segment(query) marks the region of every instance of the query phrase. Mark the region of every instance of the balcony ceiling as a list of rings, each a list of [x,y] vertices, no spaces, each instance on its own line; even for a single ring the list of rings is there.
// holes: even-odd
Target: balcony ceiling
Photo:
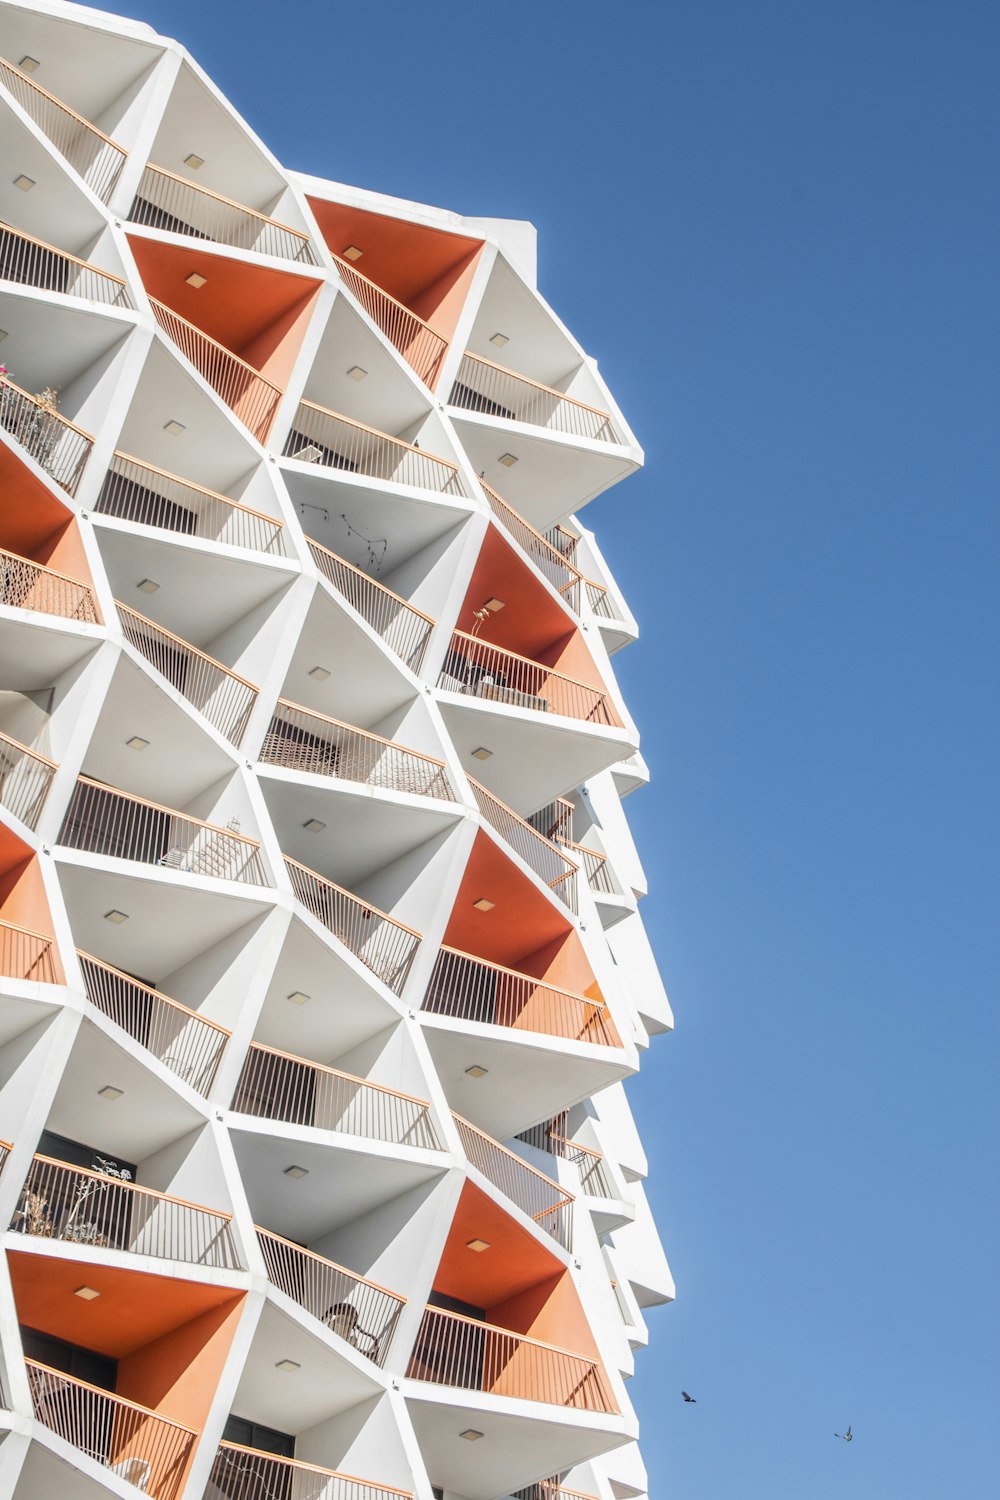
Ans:
[[[0,679],[5,689],[24,692],[41,691],[51,687],[61,675],[98,647],[103,637],[96,627],[84,627],[59,616],[16,610],[0,606]]]
[[[342,293],[336,299],[313,364],[305,381],[304,398],[353,420],[394,436],[406,432],[432,409],[430,397],[415,376],[390,353],[368,323]],[[347,371],[357,366],[367,372],[363,380],[348,376]]]
[[[330,250],[341,257],[345,248],[352,245],[364,251],[354,267],[412,310],[417,310],[422,293],[439,282],[457,278],[463,269],[482,248],[482,240],[311,196],[308,201]]]
[[[583,360],[568,336],[502,257],[498,256],[479,307],[467,346],[470,352],[556,389],[578,368]],[[500,348],[489,341],[498,331],[509,340]]]
[[[307,1327],[305,1316],[291,1315],[270,1301],[263,1308],[231,1407],[242,1417],[280,1431],[299,1434],[353,1406],[378,1397],[385,1388],[335,1352],[324,1335]],[[284,1359],[294,1360],[300,1367],[292,1372],[276,1372],[275,1366]]]
[[[470,503],[447,495],[430,502],[422,495],[394,492],[372,479],[350,480],[338,472],[287,462],[281,469],[305,534],[382,583],[412,555],[447,535],[471,513]],[[382,561],[377,574],[371,561],[372,550]]]
[[[82,251],[102,233],[105,221],[67,174],[57,151],[38,140],[5,101],[0,101],[0,134],[4,139],[5,159],[10,165],[0,179],[0,220],[61,249],[85,258]],[[14,186],[14,180],[23,173],[37,184],[28,194]]]
[[[474,613],[487,599],[496,598],[503,602],[505,608],[490,615],[479,627],[477,637],[486,647],[495,646],[512,651],[536,661],[556,662],[568,638],[579,630],[576,617],[556,601],[494,522],[487,530],[456,625],[458,629],[471,632],[476,624]],[[593,663],[587,680],[600,683]]]
[[[94,124],[100,125],[100,116],[114,100],[145,73],[162,54],[162,47],[86,24],[55,19],[27,8],[5,6],[3,13],[3,56],[16,65],[25,53],[39,60],[39,67],[32,76],[35,81]],[[106,129],[107,134],[114,135],[114,129]]]
[[[378,723],[416,695],[417,689],[396,657],[349,615],[347,604],[340,604],[334,589],[318,581],[310,611],[299,637],[280,696],[294,702],[363,729]],[[319,684],[307,674],[317,665],[331,672],[330,677]]]
[[[135,322],[130,315],[109,309],[97,309],[71,298],[57,304],[45,297],[4,290],[0,295],[0,325],[8,331],[8,338],[3,341],[2,359],[15,383],[30,394],[36,394],[48,385],[62,392],[126,337]],[[72,417],[72,410],[63,413]]]

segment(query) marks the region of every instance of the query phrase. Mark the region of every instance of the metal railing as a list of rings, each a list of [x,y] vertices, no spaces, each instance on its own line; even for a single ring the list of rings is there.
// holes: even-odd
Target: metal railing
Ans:
[[[598,1361],[567,1351],[532,1338],[443,1309],[427,1306],[407,1372],[410,1378],[502,1396],[541,1402],[604,1414],[619,1413]]]
[[[222,1053],[231,1033],[227,1029],[93,956],[77,950],[88,998],[95,1008],[125,1031],[175,1074],[203,1096],[208,1094]]]
[[[106,203],[109,199],[128,153],[96,127],[8,61],[0,57],[0,81],[92,191]]]
[[[258,694],[256,686],[164,628],[116,600],[123,636],[218,732],[235,744],[240,743]]]
[[[341,277],[364,310],[425,384],[433,388],[440,372],[441,362],[449,343],[416,314],[366,277],[348,262],[334,253],[333,257]]]
[[[61,488],[74,496],[94,441],[92,435],[76,425],[41,398],[24,391],[6,376],[0,376],[0,428],[16,441]]]
[[[441,688],[541,712],[550,712],[596,724],[621,727],[621,722],[608,696],[604,691],[569,677],[550,667],[491,644],[464,631],[454,631],[438,683]]]
[[[55,762],[0,731],[0,804],[31,829],[36,828],[41,809],[55,773],[58,768]]]
[[[461,496],[465,495],[457,466],[422,449],[308,401],[301,400],[284,449],[284,456],[385,481]]]
[[[484,480],[479,481],[493,513],[519,546],[573,611],[579,614],[581,575],[548,540],[522,517]]]
[[[121,452],[115,451],[100,493],[93,506],[96,513],[215,542],[277,556],[284,556],[283,523],[238,502]]]
[[[256,1230],[270,1281],[306,1311],[381,1367],[385,1362],[398,1319],[406,1299],[314,1252],[258,1226]]]
[[[574,811],[574,803],[563,797],[557,796],[530,815],[527,821],[539,832],[552,841],[559,843],[571,843]]]
[[[232,1110],[285,1123],[358,1136],[366,1139],[433,1150],[440,1149],[427,1102],[315,1062],[256,1043],[251,1043],[232,1102]]]
[[[435,624],[434,620],[356,567],[312,539],[307,538],[312,555],[321,573],[383,640],[390,649],[415,673],[420,672],[428,640]]]
[[[147,163],[128,217],[130,222],[314,266],[320,264],[307,234],[167,170]]]
[[[10,1226],[13,1231],[63,1242],[111,1249],[221,1269],[243,1269],[231,1228],[232,1216],[104,1173],[77,1167],[36,1153]]]
[[[1,1172],[13,1148],[13,1143],[0,1140],[0,1172]]]
[[[618,444],[622,441],[609,414],[467,351],[463,358],[449,398],[449,405],[535,426],[570,436]]]
[[[261,375],[258,370],[158,300],[150,297],[150,304],[159,326],[243,424],[260,443],[265,443],[282,394],[280,389]]]
[[[445,800],[455,800],[443,762],[289,701],[278,699],[259,755],[262,762],[298,771]]]
[[[604,586],[588,579],[585,582],[588,603],[595,617],[614,621],[620,619],[613,607],[608,589]]]
[[[573,1195],[566,1193],[560,1184],[529,1165],[513,1152],[456,1113],[451,1111],[463,1148],[470,1163],[529,1217],[545,1230],[566,1250],[571,1247]]]
[[[622,1046],[606,1004],[554,987],[547,982],[442,945],[421,1007],[430,1013],[605,1046]]]
[[[20,926],[0,919],[0,976],[42,983],[58,983],[53,954],[53,939]]]
[[[620,894],[611,875],[607,855],[576,843],[571,840],[565,840],[566,845],[578,857],[591,890],[596,894],[615,895]]]
[[[579,1492],[560,1485],[558,1478],[554,1478],[540,1481],[523,1489],[514,1492],[514,1500],[598,1500],[598,1498],[585,1492]]]
[[[32,1359],[25,1360],[35,1418],[79,1451],[155,1500],[177,1500],[197,1432],[134,1402],[53,1369]]]
[[[383,1486],[311,1464],[226,1442],[220,1442],[203,1500],[278,1500],[413,1500],[412,1493]]]
[[[0,548],[0,605],[44,613],[96,624],[98,616],[92,591],[87,585],[18,555]]]
[[[107,786],[88,777],[79,776],[65,818],[58,842],[82,851],[255,886],[267,884],[258,842],[231,828],[223,828]]]
[[[554,1118],[519,1133],[517,1138],[555,1157],[572,1162],[580,1173],[581,1189],[584,1195],[615,1199],[619,1196],[606,1169],[602,1153],[571,1140],[566,1136],[567,1116],[564,1112]]]
[[[579,867],[553,843],[518,815],[473,778],[468,776],[481,816],[557,896],[575,913],[577,909],[577,895],[576,878]]]
[[[546,540],[574,567],[579,538],[562,526],[557,523],[545,533]]]
[[[346,947],[397,996],[401,994],[422,934],[409,927],[286,855],[284,859],[296,897],[326,929]]]
[[[0,225],[0,279],[31,286],[50,292],[63,293],[110,306],[133,309],[134,305],[125,281],[121,278],[10,225]]]

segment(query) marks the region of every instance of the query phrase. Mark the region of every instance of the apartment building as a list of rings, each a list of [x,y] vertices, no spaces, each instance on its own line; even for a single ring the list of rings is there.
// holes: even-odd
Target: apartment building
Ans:
[[[648,1309],[674,1292],[643,1190],[646,1163],[622,1086],[671,1015],[636,905],[645,881],[622,805],[648,776],[612,664],[637,627],[581,515],[587,502],[637,469],[642,451],[596,368],[537,290],[532,226],[463,216],[296,173],[280,165],[182,47],[140,24],[66,3],[0,3],[0,1225],[0,1496],[21,1500],[272,1500],[642,1499],[647,1489],[628,1386]]]

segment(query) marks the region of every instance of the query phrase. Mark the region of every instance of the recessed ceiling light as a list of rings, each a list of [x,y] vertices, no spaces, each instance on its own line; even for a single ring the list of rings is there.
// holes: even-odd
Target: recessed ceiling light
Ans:
[[[363,256],[363,251],[355,245],[348,245],[342,252],[344,258],[352,262],[359,260]]]
[[[116,909],[112,909],[104,914],[105,920],[116,925],[120,925],[129,919],[128,914]]]
[[[311,996],[304,992],[296,990],[287,995],[288,1000],[297,1005],[303,1005],[311,1000]]]
[[[347,370],[347,375],[355,381],[360,381],[365,378],[368,372],[358,365],[354,365]]]
[[[136,735],[129,738],[126,742],[127,747],[137,751],[141,751],[148,747],[150,741],[140,736]]]
[[[39,60],[29,55],[25,55],[20,60],[18,66],[22,72],[30,74],[34,73],[40,65]]]
[[[194,170],[200,169],[204,164],[204,159],[195,153],[189,153],[184,159],[184,164]]]
[[[185,283],[194,289],[200,289],[208,282],[206,277],[196,272],[193,272],[185,278]]]
[[[301,1367],[300,1363],[287,1358],[279,1360],[275,1365],[275,1368],[286,1373],[290,1373],[300,1369]]]
[[[308,676],[316,681],[321,682],[327,680],[331,674],[329,670],[321,666],[317,665],[308,671]]]
[[[505,606],[505,602],[495,597],[491,597],[485,601],[483,607],[493,613],[500,612]]]
[[[303,1178],[309,1174],[309,1169],[293,1164],[284,1169],[284,1175],[296,1180]]]
[[[478,1079],[487,1075],[489,1070],[481,1065],[475,1064],[465,1069],[466,1075],[474,1079]]]
[[[148,594],[152,594],[159,590],[160,585],[152,579],[144,578],[138,582],[136,586],[137,590]]]
[[[302,827],[307,831],[314,833],[321,831],[327,826],[324,822],[314,818],[310,818],[303,823]]]
[[[490,1243],[480,1238],[474,1238],[466,1243],[467,1248],[475,1252],[480,1253],[485,1251],[491,1248]]]
[[[164,425],[163,430],[171,435],[178,435],[185,430],[185,425],[174,419],[170,419]]]
[[[99,1096],[110,1101],[114,1101],[122,1097],[124,1090],[109,1084],[103,1086],[97,1091]]]
[[[489,337],[490,344],[498,348],[504,347],[509,341],[509,337],[501,332],[496,332]]]
[[[24,192],[28,192],[36,185],[36,181],[25,174],[20,174],[14,180],[14,185]]]
[[[459,1433],[460,1438],[470,1441],[475,1441],[480,1439],[485,1435],[481,1431],[469,1428],[464,1430]]]
[[[487,748],[481,746],[474,749],[471,753],[472,757],[482,761],[492,758],[493,752]]]
[[[517,457],[510,453],[505,453],[499,457],[498,462],[502,465],[509,468],[514,466],[518,461]]]
[[[100,1292],[88,1286],[84,1285],[75,1289],[74,1295],[84,1300],[91,1301],[96,1299],[100,1296]]]
[[[300,448],[292,455],[295,459],[309,463],[314,463],[322,457],[323,451],[321,448],[314,444],[309,443]]]
[[[484,912],[494,909],[495,903],[485,898],[479,898],[472,903],[475,909]]]

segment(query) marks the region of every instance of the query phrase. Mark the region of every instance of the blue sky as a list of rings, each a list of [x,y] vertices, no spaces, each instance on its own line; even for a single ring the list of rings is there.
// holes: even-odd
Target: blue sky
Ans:
[[[652,890],[644,910],[679,1022],[631,1092],[654,1169],[650,1189],[678,1285],[678,1303],[657,1313],[635,1391],[656,1500],[922,1500],[987,1495],[1000,1480],[997,1255],[997,714],[998,248],[996,72],[1000,9],[984,0],[687,0],[601,5],[585,0],[300,3],[268,8],[257,26],[235,0],[134,0],[128,11],[182,40],[287,165],[469,212],[532,219],[539,229],[541,289],[596,357],[647,449],[647,471],[588,510],[646,635],[615,661],[642,728],[655,783],[630,803]],[[853,1422],[851,1447],[832,1438]]]

